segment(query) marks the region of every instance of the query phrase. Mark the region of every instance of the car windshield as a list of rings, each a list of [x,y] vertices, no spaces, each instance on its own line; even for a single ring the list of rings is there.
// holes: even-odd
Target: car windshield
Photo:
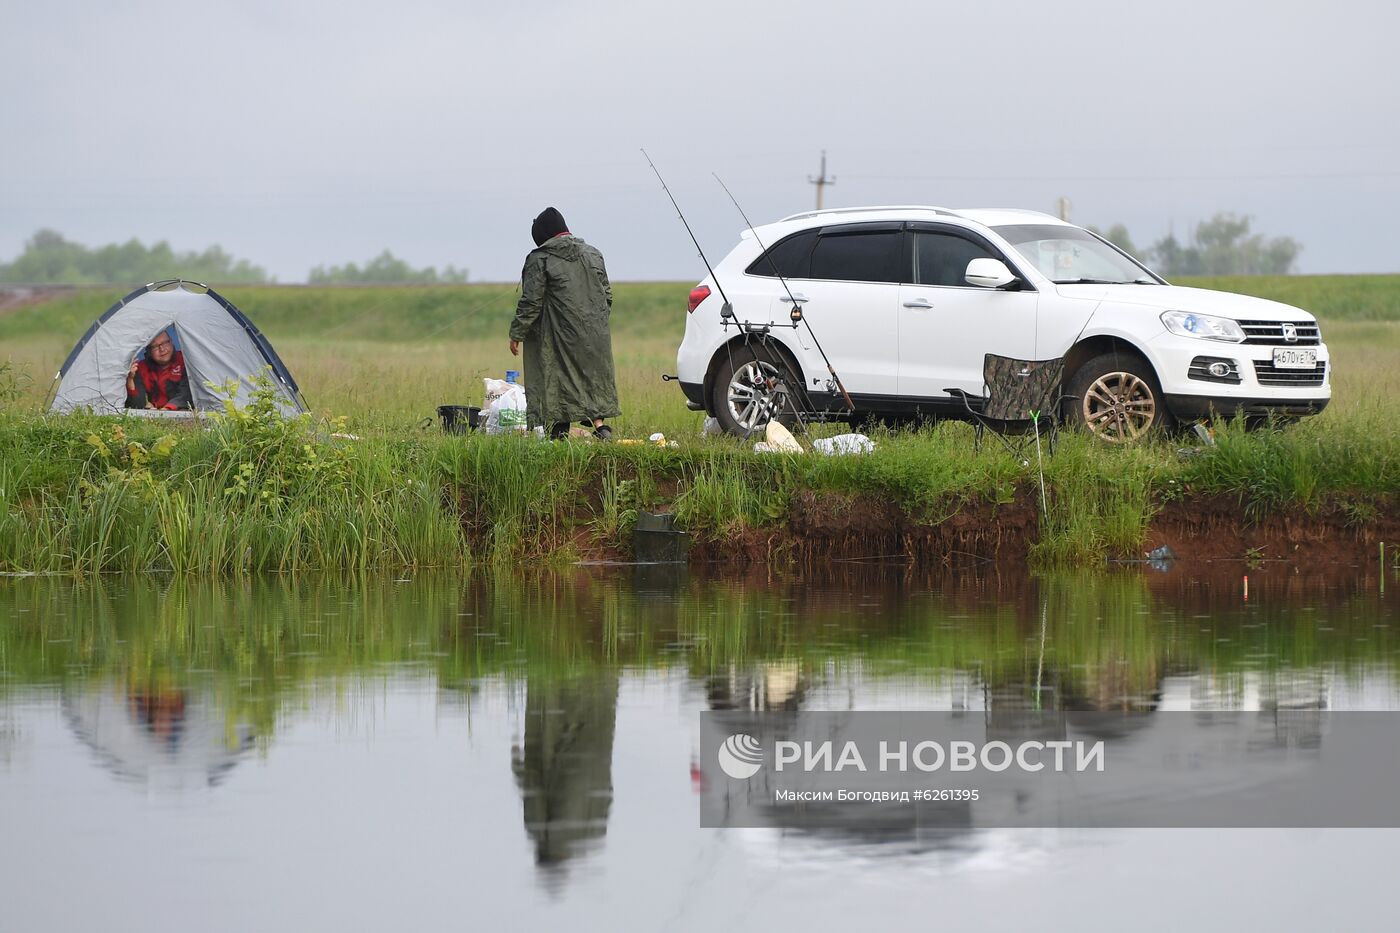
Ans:
[[[995,231],[1012,245],[1019,254],[1055,283],[1158,284],[1158,280],[1140,265],[1079,227],[1054,224],[1022,224],[993,227]]]

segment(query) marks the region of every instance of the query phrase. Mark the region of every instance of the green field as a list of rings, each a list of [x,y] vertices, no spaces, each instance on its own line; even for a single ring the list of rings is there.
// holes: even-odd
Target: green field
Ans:
[[[507,353],[506,334],[519,289],[509,285],[335,288],[295,287],[232,287],[223,292],[270,337],[318,414],[348,415],[359,427],[403,428],[431,414],[438,404],[480,404],[481,379],[521,365]],[[1233,291],[1284,301],[1315,312],[1324,322],[1324,336],[1335,356],[1336,399],[1325,420],[1361,413],[1374,406],[1400,403],[1400,276],[1293,276],[1183,279],[1178,283]],[[644,435],[659,429],[673,436],[698,429],[701,417],[686,411],[678,387],[660,382],[662,372],[675,372],[675,352],[684,331],[687,283],[622,283],[617,286],[613,328],[625,432]],[[82,289],[43,304],[0,315],[0,362],[7,358],[31,376],[28,398],[39,399],[78,335],[126,290]]]
[[[642,437],[659,430],[682,443],[676,450],[475,437],[461,440],[417,427],[440,403],[480,404],[483,377],[519,367],[505,346],[516,290],[492,285],[385,288],[230,287],[225,293],[265,331],[301,384],[318,423],[278,427],[255,418],[179,435],[166,457],[156,425],[131,425],[129,437],[115,437],[113,420],[36,417],[52,376],[78,336],[123,290],[86,289],[0,315],[0,506],[0,570],[138,570],[165,567],[201,572],[353,566],[424,566],[548,554],[566,560],[591,540],[622,542],[639,508],[672,508],[702,539],[785,522],[794,496],[805,490],[890,501],[925,521],[938,521],[969,501],[1006,502],[1038,485],[1033,474],[995,449],[973,454],[966,424],[877,434],[878,454],[863,458],[764,458],[736,440],[699,438],[702,415],[687,410],[678,387],[663,382],[684,329],[687,283],[622,283],[615,288],[614,339],[623,415],[614,421],[621,437]],[[1135,548],[1160,502],[1187,493],[1234,493],[1249,516],[1286,506],[1314,510],[1342,505],[1360,522],[1395,509],[1400,472],[1400,276],[1241,278],[1185,282],[1263,295],[1318,311],[1333,359],[1334,401],[1324,414],[1282,431],[1225,430],[1218,447],[1187,461],[1176,455],[1182,442],[1168,437],[1132,450],[1108,449],[1071,435],[1046,466],[1049,508],[1032,558],[1047,564],[1081,564]],[[334,418],[364,440],[351,444],[330,441],[323,424]]]

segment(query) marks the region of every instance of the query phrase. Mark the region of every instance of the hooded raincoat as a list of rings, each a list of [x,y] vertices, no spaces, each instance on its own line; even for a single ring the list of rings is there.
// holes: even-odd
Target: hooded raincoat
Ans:
[[[568,233],[547,239],[527,256],[522,275],[522,292],[508,336],[523,343],[528,422],[531,427],[612,417],[620,415],[609,326],[612,292],[600,251]]]

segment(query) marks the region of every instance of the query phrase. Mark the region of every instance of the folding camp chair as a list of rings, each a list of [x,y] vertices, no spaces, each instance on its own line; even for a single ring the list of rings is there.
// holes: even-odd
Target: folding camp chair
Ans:
[[[975,445],[979,448],[984,431],[989,429],[1013,455],[1024,460],[1026,448],[1043,436],[1047,436],[1049,449],[1053,453],[1060,405],[1065,397],[1062,392],[1063,358],[1038,361],[1019,360],[987,353],[984,357],[984,396],[974,396],[960,389],[944,389],[951,395],[961,398],[975,425]]]

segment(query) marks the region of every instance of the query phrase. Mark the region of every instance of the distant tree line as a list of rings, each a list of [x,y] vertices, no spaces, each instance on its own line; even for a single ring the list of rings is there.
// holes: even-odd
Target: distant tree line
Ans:
[[[164,240],[147,247],[135,238],[123,243],[92,248],[69,240],[55,230],[41,229],[26,241],[23,251],[11,263],[0,262],[0,283],[31,284],[139,284],[173,277],[218,284],[245,284],[275,281],[263,267],[233,257],[216,244],[203,251],[177,252]],[[342,266],[317,266],[309,275],[310,284],[405,284],[466,283],[468,271],[449,265],[440,273],[432,266],[416,269],[387,250],[361,267],[352,262]]]
[[[382,253],[361,267],[352,262],[342,266],[318,266],[311,270],[308,279],[309,284],[358,284],[467,283],[467,270],[448,265],[441,274],[432,266],[416,269],[394,255],[386,248]]]
[[[1303,246],[1291,237],[1270,237],[1251,232],[1251,217],[1219,212],[1214,217],[1195,226],[1187,243],[1183,244],[1170,232],[1143,251],[1137,250],[1124,224],[1115,224],[1106,231],[1089,228],[1130,254],[1142,259],[1164,276],[1219,275],[1290,274]]]
[[[121,244],[111,244],[93,249],[69,240],[55,230],[41,229],[28,240],[23,251],[12,263],[0,263],[0,282],[40,284],[112,284],[143,283],[176,276],[198,281],[226,283],[247,283],[270,281],[266,270],[245,260],[237,260],[215,244],[202,252],[175,252],[165,240],[148,247],[135,238]]]

